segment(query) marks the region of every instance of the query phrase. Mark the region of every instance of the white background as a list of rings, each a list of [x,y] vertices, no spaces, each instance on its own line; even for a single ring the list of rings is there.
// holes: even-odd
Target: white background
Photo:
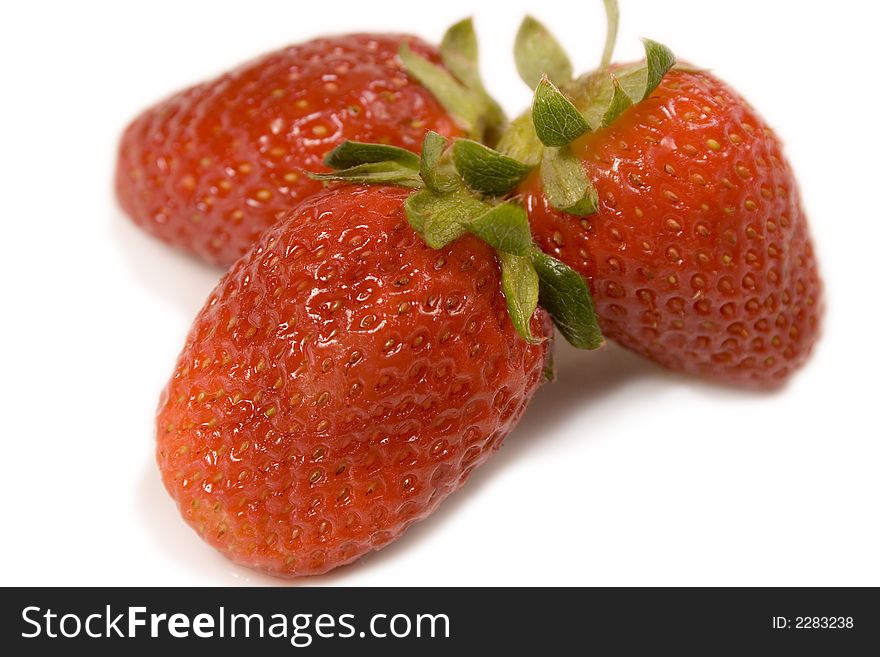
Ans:
[[[876,259],[880,250],[878,99],[876,33],[880,15],[872,2],[662,1],[623,0],[618,57],[637,58],[640,35],[666,42],[679,56],[713,69],[745,94],[782,136],[800,180],[825,278],[829,305],[824,337],[811,363],[781,393],[761,394],[718,388],[673,375],[614,347],[591,354],[558,349],[559,381],[544,388],[502,450],[435,514],[394,545],[336,573],[299,584],[392,585],[880,585],[880,432],[877,427],[878,292]],[[116,142],[124,124],[140,110],[172,91],[271,49],[323,33],[362,30],[411,31],[437,41],[445,26],[473,11],[473,1],[413,2],[174,2],[8,2],[0,10],[0,54],[3,64],[0,116],[2,411],[2,533],[1,584],[277,584],[275,580],[232,565],[204,545],[182,521],[161,486],[154,462],[152,427],[156,400],[193,317],[222,272],[167,250],[132,227],[113,202],[112,177]],[[528,105],[529,92],[517,79],[509,52],[519,19],[528,10],[550,25],[582,71],[595,65],[602,47],[604,24],[600,1],[512,0],[481,4],[475,13],[482,40],[486,83],[512,114]]]

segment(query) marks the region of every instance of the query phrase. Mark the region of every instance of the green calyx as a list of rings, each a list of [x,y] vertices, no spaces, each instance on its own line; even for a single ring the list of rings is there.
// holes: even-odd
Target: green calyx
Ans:
[[[668,48],[654,41],[644,39],[645,61],[624,67],[612,68],[611,63],[619,21],[617,1],[603,0],[607,18],[607,36],[599,68],[595,73],[572,81],[570,62],[562,48],[546,28],[531,17],[524,19],[517,37],[514,55],[520,75],[535,91],[531,112],[515,120],[498,142],[498,150],[507,156],[538,167],[545,196],[554,208],[576,216],[588,216],[598,209],[596,192],[571,144],[586,134],[607,127],[630,107],[648,98],[675,63],[675,57]]]
[[[346,141],[328,154],[324,161],[327,166],[337,170],[330,173],[309,173],[311,178],[323,181],[345,181],[353,183],[388,184],[406,187],[419,187],[424,183],[418,174],[419,160],[417,155],[405,149],[393,146]]]
[[[575,103],[579,105],[584,116],[594,131],[607,126],[615,120],[630,106],[646,100],[660,83],[665,75],[675,64],[675,57],[671,50],[665,46],[649,39],[644,39],[643,43],[646,57],[645,61],[618,68],[590,80],[584,78],[574,83],[572,93]]]
[[[327,155],[324,162],[337,171],[310,175],[317,180],[396,185],[415,189],[404,204],[409,223],[430,248],[439,249],[467,234],[475,235],[495,250],[501,270],[501,286],[513,325],[521,336],[530,343],[538,342],[531,330],[531,321],[538,304],[547,309],[563,336],[578,348],[595,349],[604,343],[591,297],[585,281],[563,263],[540,251],[533,241],[525,208],[510,195],[535,166],[502,154],[474,141],[460,138],[451,144],[439,134],[431,132],[426,135],[420,158],[395,147],[346,142]]]
[[[502,133],[507,121],[501,108],[485,89],[479,71],[478,44],[472,20],[468,18],[456,23],[447,30],[441,42],[440,49],[442,67],[411,51],[408,43],[404,43],[398,54],[407,71],[430,91],[461,128],[472,138],[486,143],[495,144]]]
[[[495,249],[501,270],[501,286],[514,327],[525,340],[535,342],[530,323],[538,304],[546,309],[565,338],[578,348],[593,349],[603,342],[589,290],[582,277],[558,260],[539,250],[533,242],[526,212],[515,195],[521,183],[536,170],[540,177],[544,195],[554,208],[576,216],[588,216],[598,210],[598,195],[583,166],[579,151],[588,144],[573,144],[589,133],[603,129],[618,119],[627,109],[650,96],[676,61],[670,49],[656,42],[644,39],[645,61],[624,67],[611,66],[619,19],[616,0],[603,0],[607,18],[607,35],[598,70],[591,74],[573,80],[571,61],[549,31],[531,16],[524,20],[517,35],[514,55],[521,78],[536,91],[531,110],[507,126],[503,113],[487,93],[479,75],[477,41],[469,18],[449,28],[440,46],[443,65],[438,66],[403,45],[399,54],[408,72],[428,88],[471,138],[449,142],[438,133],[427,133],[420,156],[392,146],[346,142],[329,154],[324,162],[336,171],[312,176],[318,180],[403,186],[415,190],[404,205],[408,221],[429,247],[439,249],[469,233]]]

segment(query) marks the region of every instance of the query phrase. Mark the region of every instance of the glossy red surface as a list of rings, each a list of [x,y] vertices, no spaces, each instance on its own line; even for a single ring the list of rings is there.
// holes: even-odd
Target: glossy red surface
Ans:
[[[159,407],[157,422],[158,459],[165,484],[184,517],[203,538],[234,561],[281,576],[322,573],[394,540],[411,524],[425,517],[497,448],[519,419],[542,379],[552,331],[542,310],[533,317],[534,334],[548,338],[539,345],[528,345],[513,329],[500,288],[498,268],[492,250],[474,237],[465,237],[440,250],[429,249],[408,225],[401,206],[409,192],[398,188],[347,187],[312,196],[266,234],[223,278],[195,320]]]
[[[324,171],[323,156],[346,139],[386,143],[418,151],[426,131],[431,130],[452,138],[461,132],[432,95],[405,73],[396,55],[402,42],[409,39],[413,50],[438,62],[437,50],[412,36],[360,34],[313,40],[266,55],[212,81],[184,90],[144,112],[127,128],[121,140],[116,173],[116,189],[120,203],[137,225],[160,239],[215,264],[228,265],[248,250],[259,234],[302,199],[321,189],[321,184],[308,178],[304,171]]]
[[[794,175],[773,132],[738,94],[710,74],[672,70],[649,98],[628,110],[610,126],[583,138],[573,145],[599,194],[599,212],[582,219],[553,210],[542,195],[537,176],[525,183],[524,197],[536,239],[541,247],[584,275],[589,281],[606,336],[672,369],[725,381],[756,385],[775,385],[805,361],[818,336],[822,304],[822,286]]]

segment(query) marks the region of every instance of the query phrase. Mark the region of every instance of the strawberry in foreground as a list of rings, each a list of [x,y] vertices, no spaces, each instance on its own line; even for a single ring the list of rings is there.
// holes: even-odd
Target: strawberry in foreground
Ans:
[[[165,484],[187,522],[209,543],[237,562],[283,577],[322,573],[388,544],[429,513],[493,452],[517,422],[546,373],[552,334],[545,310],[535,309],[539,295],[552,310],[565,298],[565,331],[581,347],[599,346],[598,331],[582,278],[533,247],[524,210],[513,204],[490,206],[446,178],[436,158],[446,142],[431,132],[424,165],[411,153],[388,147],[343,146],[329,159],[352,164],[358,176],[402,185],[343,185],[309,197],[273,228],[223,278],[196,319],[160,404],[157,420],[158,460]],[[423,177],[431,186],[417,192]],[[572,316],[574,306],[586,311]]]
[[[646,39],[646,62],[627,66],[609,65],[618,23],[616,4],[608,0],[609,34],[602,63],[597,72],[573,80],[569,60],[543,26],[527,18],[518,34],[516,58],[522,78],[537,90],[532,111],[515,121],[498,146],[527,172],[505,189],[522,197],[538,245],[583,275],[589,282],[604,335],[672,369],[729,383],[762,386],[777,385],[804,363],[818,337],[823,302],[821,281],[795,178],[776,135],[734,90],[707,72],[677,65],[669,49]]]
[[[324,155],[345,140],[373,141],[418,150],[428,129],[447,136],[491,137],[504,121],[500,111],[486,94],[476,72],[476,42],[470,21],[462,21],[449,29],[439,51],[416,38],[402,35],[360,34],[318,39],[276,51],[214,80],[180,92],[143,113],[126,130],[120,143],[115,186],[120,204],[140,228],[213,264],[228,265],[245,252],[261,233],[298,202],[322,187],[304,173],[319,168]]]

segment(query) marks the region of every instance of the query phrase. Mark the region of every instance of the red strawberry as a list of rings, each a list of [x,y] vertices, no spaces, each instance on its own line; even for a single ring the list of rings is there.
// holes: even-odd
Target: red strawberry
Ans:
[[[476,117],[482,109],[491,120],[499,120],[496,109],[481,90],[470,90],[472,105],[455,118],[442,106],[444,80],[429,79],[438,97],[405,71],[397,52],[408,41],[418,65],[441,61],[437,50],[414,37],[399,35],[357,34],[310,41],[274,52],[211,81],[180,92],[143,113],[125,131],[120,146],[116,177],[116,192],[123,208],[139,226],[156,237],[212,263],[228,265],[247,250],[259,234],[297,202],[320,189],[322,184],[305,176],[305,170],[321,170],[324,155],[346,139],[383,142],[416,151],[427,129],[449,136],[463,135],[462,126],[480,130],[463,119]],[[471,38],[470,22],[461,22],[449,31],[455,37]],[[456,42],[444,40],[444,54],[454,53]]]
[[[589,282],[604,335],[672,369],[738,384],[775,385],[804,363],[818,337],[822,302],[822,286],[795,178],[776,135],[737,93],[710,73],[672,68],[672,54],[658,43],[646,42],[648,65],[606,68],[579,80],[568,79],[555,49],[546,70],[555,70],[562,93],[546,78],[539,84],[532,115],[518,119],[501,144],[504,151],[528,156],[542,165],[519,189],[538,245],[583,275]],[[532,20],[523,30],[550,36]]]
[[[260,239],[220,282],[195,321],[157,412],[158,458],[164,482],[188,523],[208,542],[236,562],[282,576],[322,573],[396,540],[408,526],[430,514],[496,448],[515,425],[542,378],[549,347],[549,328],[540,309],[529,320],[537,342],[531,344],[520,338],[508,314],[493,250],[471,235],[432,251],[408,225],[403,206],[410,191],[386,186],[352,186],[328,190],[307,199]]]

